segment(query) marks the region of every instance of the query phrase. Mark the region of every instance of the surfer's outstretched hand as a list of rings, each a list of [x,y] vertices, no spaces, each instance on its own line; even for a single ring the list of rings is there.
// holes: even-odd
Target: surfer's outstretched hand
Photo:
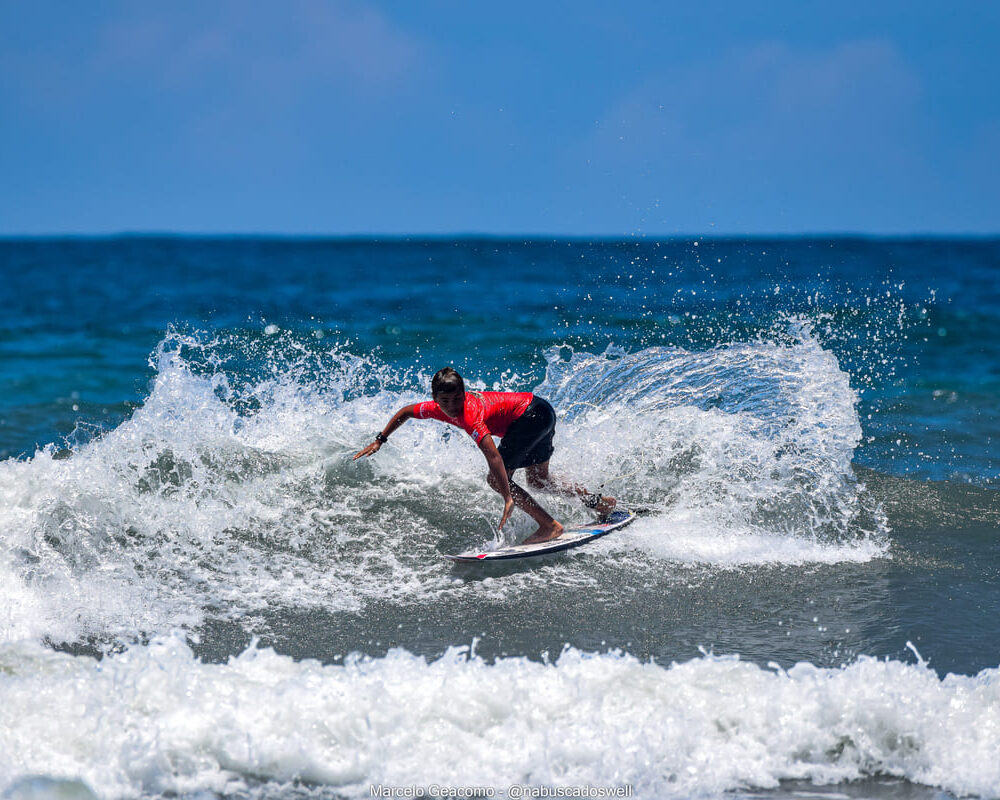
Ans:
[[[505,501],[505,508],[498,527],[501,531],[503,527],[508,520],[515,507],[514,501],[512,497],[508,497]]]
[[[356,460],[363,456],[368,456],[378,451],[381,447],[381,442],[375,441],[355,454],[352,460]]]

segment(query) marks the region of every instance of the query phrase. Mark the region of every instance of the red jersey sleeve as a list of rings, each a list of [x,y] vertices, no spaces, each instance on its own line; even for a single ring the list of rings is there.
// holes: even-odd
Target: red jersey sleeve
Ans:
[[[490,432],[485,420],[485,403],[477,397],[474,396],[469,399],[467,395],[467,400],[465,405],[464,428],[478,445],[485,436],[489,436]]]

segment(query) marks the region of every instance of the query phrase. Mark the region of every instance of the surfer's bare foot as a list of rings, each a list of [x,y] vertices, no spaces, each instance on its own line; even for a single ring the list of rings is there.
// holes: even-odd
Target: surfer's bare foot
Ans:
[[[604,496],[594,493],[584,493],[581,497],[583,504],[590,509],[597,515],[599,519],[604,519],[613,511],[616,506],[617,502],[614,497]]]
[[[524,540],[521,544],[534,544],[548,541],[558,537],[563,531],[563,526],[557,521],[553,520],[552,524],[549,526],[540,525],[537,530]]]
[[[606,518],[615,509],[617,502],[614,497],[605,496],[601,496],[600,501],[593,506],[593,509],[600,519]]]

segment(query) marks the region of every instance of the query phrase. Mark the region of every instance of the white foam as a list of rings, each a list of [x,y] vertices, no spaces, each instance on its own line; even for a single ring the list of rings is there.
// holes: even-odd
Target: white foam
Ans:
[[[248,782],[302,780],[334,789],[348,797],[370,797],[370,784],[407,785],[633,785],[636,798],[689,797],[745,788],[768,788],[787,778],[824,784],[875,776],[896,776],[956,793],[1000,798],[1000,669],[941,679],[925,665],[863,658],[845,667],[825,669],[802,663],[787,671],[764,669],[733,657],[705,657],[666,667],[617,653],[590,655],[569,648],[551,665],[511,657],[489,664],[457,647],[432,663],[399,649],[377,659],[350,657],[344,665],[322,665],[252,648],[224,665],[199,663],[179,636],[97,660],[54,653],[28,643],[0,646],[0,789],[30,775],[83,782],[103,798],[245,789]]]

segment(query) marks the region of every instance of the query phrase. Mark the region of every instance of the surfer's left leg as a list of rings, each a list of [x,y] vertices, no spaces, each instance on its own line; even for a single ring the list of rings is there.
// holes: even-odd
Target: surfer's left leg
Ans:
[[[571,497],[578,497],[584,505],[591,509],[601,518],[606,517],[616,507],[616,498],[590,492],[587,488],[577,484],[556,479],[549,472],[549,461],[526,467],[527,482],[530,487],[552,491]]]

